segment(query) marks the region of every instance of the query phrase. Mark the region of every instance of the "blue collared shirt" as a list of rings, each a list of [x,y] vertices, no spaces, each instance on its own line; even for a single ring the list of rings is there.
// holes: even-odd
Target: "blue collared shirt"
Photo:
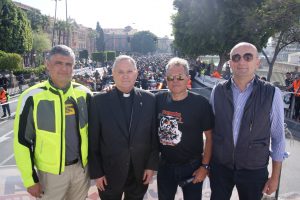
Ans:
[[[283,102],[280,89],[276,87],[273,99],[271,113],[270,111],[271,131],[271,152],[270,152],[272,160],[277,161],[281,161],[284,159],[285,145],[284,122],[284,111]],[[230,80],[232,81],[231,88],[233,93],[234,109],[234,114],[232,123],[233,131],[234,145],[236,145],[237,140],[241,123],[241,119],[242,119],[246,102],[253,90],[253,85],[254,79],[248,83],[244,91],[242,91],[238,88],[233,79]],[[214,103],[214,99],[215,87],[214,87],[211,94],[210,102],[212,106],[214,114],[215,112]]]

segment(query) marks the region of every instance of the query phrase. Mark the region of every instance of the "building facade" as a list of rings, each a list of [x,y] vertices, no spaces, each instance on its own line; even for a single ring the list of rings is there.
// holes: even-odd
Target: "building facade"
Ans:
[[[70,18],[69,18],[67,22],[53,18],[55,17],[48,16],[48,26],[44,30],[48,35],[52,43],[52,46],[62,44],[69,46],[73,49],[76,55],[78,56],[80,51],[87,50],[89,54],[96,52],[96,32],[94,29],[86,27],[80,24],[77,24],[75,20]],[[105,50],[108,51],[127,52],[131,52],[131,45],[130,41],[134,34],[138,32],[138,30],[134,29],[130,26],[127,26],[123,28],[111,28],[103,29],[104,35]],[[158,38],[157,45],[157,53],[171,53],[171,46],[172,40],[167,37]],[[25,11],[36,11],[40,14],[40,10],[24,4],[18,2],[14,2],[15,5]],[[54,27],[54,23],[56,24]]]

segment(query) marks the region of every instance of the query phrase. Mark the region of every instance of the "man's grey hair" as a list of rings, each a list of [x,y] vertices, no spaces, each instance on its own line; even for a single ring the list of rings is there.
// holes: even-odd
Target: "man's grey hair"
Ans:
[[[72,57],[73,61],[74,64],[75,62],[75,55],[72,49],[69,47],[65,45],[57,45],[53,47],[50,51],[47,56],[47,60],[50,60],[53,55],[59,54],[64,56],[68,56]]]
[[[166,67],[166,72],[168,72],[169,68],[173,66],[183,66],[184,68],[185,74],[188,75],[189,75],[189,65],[187,60],[177,57],[175,57],[171,59],[168,63]]]
[[[116,58],[112,67],[112,69],[113,71],[118,64],[120,62],[124,60],[128,60],[130,63],[131,61],[131,63],[135,69],[137,69],[136,62],[133,58],[127,55],[121,55],[117,57]]]

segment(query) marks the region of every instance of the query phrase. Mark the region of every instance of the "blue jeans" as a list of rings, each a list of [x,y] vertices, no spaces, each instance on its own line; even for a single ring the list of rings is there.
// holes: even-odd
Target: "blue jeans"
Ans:
[[[4,104],[6,105],[2,105],[3,112],[3,116],[6,116],[6,111],[7,111],[9,116],[11,116],[11,114],[9,104]]]
[[[183,181],[191,178],[193,173],[199,168],[201,164],[201,160],[194,160],[188,163],[180,165],[167,163],[166,161],[160,160],[158,172],[157,177],[158,192],[158,196],[160,200],[174,200],[177,189],[179,183]],[[202,186],[203,182],[198,183],[194,184],[191,182],[182,187],[183,196],[185,200],[202,200]]]

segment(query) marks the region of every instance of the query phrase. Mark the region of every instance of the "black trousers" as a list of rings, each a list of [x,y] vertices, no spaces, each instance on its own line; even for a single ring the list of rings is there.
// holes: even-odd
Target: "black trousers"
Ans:
[[[210,184],[212,193],[211,194],[211,200],[230,200],[234,186],[236,186],[240,200],[261,200],[262,196],[262,191],[266,182],[268,179],[268,172],[267,168],[264,168],[256,170],[240,170],[230,169],[224,166],[212,162],[210,174]]]
[[[122,190],[120,191],[116,191],[109,187],[110,186],[106,187],[105,191],[102,191],[102,192],[98,190],[99,195],[101,200],[121,200],[122,198],[123,193],[124,195],[124,200],[143,200],[144,196],[147,191],[148,187],[148,185],[144,185],[140,180],[138,181],[136,180],[133,169],[132,164],[131,164],[127,179],[125,184]]]

